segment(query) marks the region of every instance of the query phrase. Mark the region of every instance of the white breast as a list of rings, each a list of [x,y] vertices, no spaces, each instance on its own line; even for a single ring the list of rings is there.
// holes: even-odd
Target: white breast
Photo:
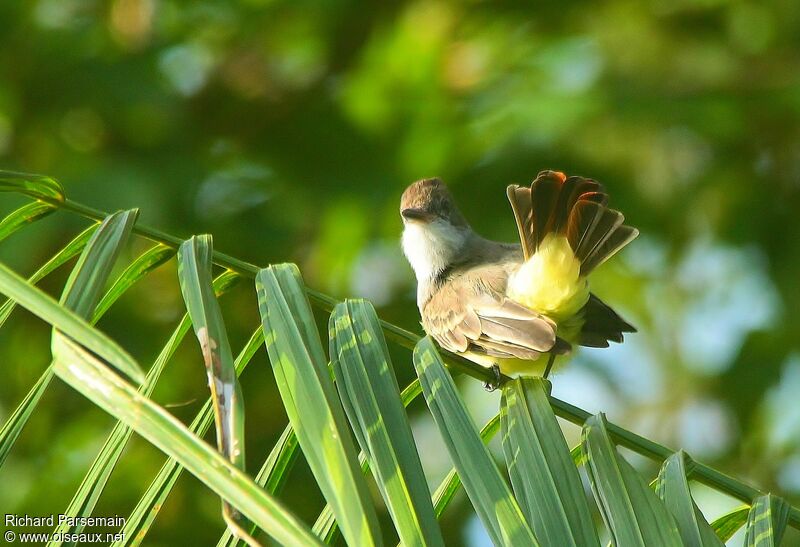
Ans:
[[[419,282],[431,279],[446,268],[450,264],[465,242],[468,234],[466,230],[457,228],[442,219],[425,224],[410,222],[406,224],[402,238],[402,245],[404,253],[412,267]]]

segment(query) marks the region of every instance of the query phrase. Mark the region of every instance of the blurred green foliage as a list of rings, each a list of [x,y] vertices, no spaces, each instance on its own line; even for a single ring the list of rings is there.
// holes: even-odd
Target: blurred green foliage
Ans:
[[[506,184],[529,182],[540,169],[554,168],[599,179],[642,236],[621,256],[597,272],[593,287],[641,330],[613,350],[583,351],[554,382],[555,394],[644,434],[798,502],[800,498],[800,314],[800,58],[800,3],[790,0],[768,2],[711,0],[574,2],[287,2],[283,1],[41,0],[0,3],[0,167],[51,175],[63,181],[69,198],[109,210],[140,206],[142,221],[179,235],[213,232],[217,249],[261,265],[295,260],[310,285],[338,297],[363,296],[374,301],[384,319],[418,331],[413,278],[399,251],[398,197],[406,183],[435,174],[447,180],[474,227],[488,237],[512,241],[517,235],[504,194]],[[36,514],[62,511],[113,421],[59,384],[50,391],[0,476],[0,509]],[[175,269],[171,264],[123,301],[100,325],[147,364],[183,312]],[[49,333],[21,311],[0,333],[4,355],[0,418],[5,419],[49,361],[37,344]],[[222,527],[216,498],[187,476],[164,509],[148,544],[206,540]],[[251,469],[257,467],[286,422],[262,352],[243,378]],[[0,246],[0,258],[28,275],[81,227],[60,213]],[[155,395],[182,419],[192,415],[204,397],[204,373],[195,345],[183,344]],[[162,460],[156,450],[141,442],[133,443],[98,511],[125,516]],[[234,348],[242,345],[258,318],[254,295],[243,288],[222,301]],[[301,463],[285,496],[302,517],[312,519],[323,502]],[[459,527],[469,512],[464,502],[450,517],[450,542],[478,541]],[[468,384],[479,417],[497,408],[497,400]],[[395,349],[399,380],[407,383],[413,374],[408,352]],[[445,465],[432,450],[424,464],[433,476]],[[422,439],[432,431],[418,411]],[[44,284],[57,295],[64,277]]]

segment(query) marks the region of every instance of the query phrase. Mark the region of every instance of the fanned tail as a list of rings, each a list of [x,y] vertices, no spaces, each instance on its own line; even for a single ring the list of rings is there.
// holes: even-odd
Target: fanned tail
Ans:
[[[581,264],[580,275],[584,277],[620,250],[638,235],[638,230],[623,224],[624,216],[618,211],[607,207],[608,196],[597,181],[576,176],[566,177],[563,173],[554,171],[542,171],[529,187],[509,186],[507,192],[517,223],[524,255],[526,261],[536,253],[545,236],[552,233],[565,235],[573,252]]]

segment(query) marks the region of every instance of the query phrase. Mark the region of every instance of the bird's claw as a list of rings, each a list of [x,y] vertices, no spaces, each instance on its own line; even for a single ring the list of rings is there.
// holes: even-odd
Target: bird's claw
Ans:
[[[499,367],[497,364],[493,364],[490,368],[490,370],[493,376],[493,380],[487,380],[484,384],[484,389],[488,392],[492,392],[496,390],[500,385],[501,381],[501,372]]]

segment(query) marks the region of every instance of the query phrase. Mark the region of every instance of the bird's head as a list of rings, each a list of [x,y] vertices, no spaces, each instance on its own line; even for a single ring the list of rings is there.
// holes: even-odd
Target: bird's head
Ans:
[[[401,197],[400,214],[405,224],[428,224],[441,221],[448,223],[456,227],[466,227],[467,223],[458,208],[447,186],[438,178],[430,178],[420,180],[409,185]]]
[[[444,183],[439,178],[430,178],[418,181],[410,185],[403,193],[400,204],[400,214],[404,223],[403,241],[403,249],[419,281],[432,278],[449,266],[457,257],[459,252],[471,235],[471,228],[457,207],[450,192]]]

